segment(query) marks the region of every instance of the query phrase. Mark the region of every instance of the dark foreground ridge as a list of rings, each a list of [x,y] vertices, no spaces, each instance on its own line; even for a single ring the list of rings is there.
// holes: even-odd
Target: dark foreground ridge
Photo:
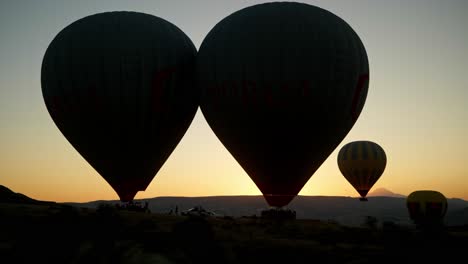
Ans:
[[[2,185],[0,185],[0,203],[20,204],[24,204],[49,205],[55,204],[55,202],[43,201],[36,200],[26,196],[26,195],[20,193],[16,193],[11,190],[8,188]]]
[[[309,220],[280,221],[268,220],[257,217],[201,217],[160,214],[119,210],[112,206],[103,204],[95,209],[58,204],[36,204],[0,203],[0,263],[257,263],[401,263],[456,263],[455,259],[463,259],[468,241],[468,225],[447,227],[436,231],[421,231],[414,228],[388,223],[380,227],[375,226],[371,219],[361,227],[344,226],[331,221]]]

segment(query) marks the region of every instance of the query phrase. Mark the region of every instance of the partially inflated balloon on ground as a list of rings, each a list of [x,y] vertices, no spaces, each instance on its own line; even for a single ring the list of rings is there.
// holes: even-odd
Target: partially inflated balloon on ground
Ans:
[[[354,187],[361,197],[361,201],[366,201],[366,195],[383,173],[385,169],[387,161],[386,155],[382,147],[377,144],[378,143],[367,141],[354,141],[356,142],[351,142],[342,147],[338,155],[337,162],[338,160],[338,166],[341,172],[348,181]]]
[[[369,71],[366,51],[359,37],[345,21],[328,11],[311,5],[287,2],[278,2],[252,6],[233,13],[218,23],[205,38],[199,50],[197,64],[201,94],[201,110],[215,134],[253,180],[271,206],[279,207],[287,205],[299,192],[312,175],[343,139],[355,123],[364,105],[368,88]]]
[[[176,26],[160,18],[146,14],[131,12],[109,12],[89,16],[72,23],[60,32],[49,45],[44,57],[42,67],[42,92],[48,110],[55,123],[66,138],[73,146],[115,190],[122,201],[131,201],[137,192],[145,189],[179,142],[192,121],[198,106],[198,96],[194,84],[194,73],[196,50],[190,39]]]
[[[447,200],[445,196],[441,193],[437,191],[429,190],[419,190],[411,193],[407,198],[406,203],[410,218],[417,224],[440,224],[445,216],[447,209]]]

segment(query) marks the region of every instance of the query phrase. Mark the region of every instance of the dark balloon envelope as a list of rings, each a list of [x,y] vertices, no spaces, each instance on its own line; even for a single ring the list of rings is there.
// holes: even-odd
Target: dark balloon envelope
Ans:
[[[429,190],[420,190],[412,192],[407,198],[406,203],[407,207],[410,218],[417,224],[436,224],[441,222],[446,213],[448,207],[446,197],[441,193],[437,191]]]
[[[133,12],[109,12],[89,16],[72,23],[60,32],[50,44],[45,54],[42,65],[42,92],[48,110],[56,125],[71,144],[114,189],[122,201],[131,201],[139,190],[145,190],[185,133],[195,115],[198,104],[198,92],[194,85],[196,49],[191,41],[179,28],[165,20],[151,15]]]
[[[312,175],[343,139],[355,123],[364,105],[367,94],[369,75],[368,61],[365,49],[359,37],[347,23],[330,12],[311,5],[287,2],[278,2],[252,6],[231,14],[216,25],[203,41],[198,54],[197,65],[201,97],[200,105],[204,116],[214,132],[259,188],[270,205],[278,207],[287,205],[299,192]]]
[[[366,195],[383,173],[385,169],[387,161],[386,155],[382,147],[376,143],[368,141],[355,141],[347,144],[341,148],[337,158],[338,166],[341,172],[348,181],[354,187],[361,197],[361,201],[366,201]]]

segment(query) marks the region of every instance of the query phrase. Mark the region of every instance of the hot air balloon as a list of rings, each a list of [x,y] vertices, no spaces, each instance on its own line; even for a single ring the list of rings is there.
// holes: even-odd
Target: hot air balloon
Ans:
[[[384,150],[376,143],[368,141],[354,141],[356,142],[351,142],[342,147],[338,155],[338,166],[341,172],[348,181],[356,190],[361,196],[360,201],[367,201],[366,195],[380,177],[384,171],[386,166],[386,156]]]
[[[53,39],[46,51],[42,65],[41,80],[43,97],[47,108],[54,122],[65,137],[84,158],[114,189],[122,201],[131,201],[138,191],[145,190],[185,133],[195,115],[198,105],[198,91],[195,85],[195,69],[196,49],[191,41],[179,28],[167,21],[151,15],[133,12],[107,12],[89,16],[78,20],[65,28]]]
[[[442,220],[446,213],[447,209],[447,200],[445,196],[441,193],[437,191],[429,190],[420,190],[412,192],[407,198],[406,201],[407,208],[411,219],[417,224],[425,226],[436,224],[441,224]]]
[[[233,13],[218,23],[203,40],[197,56],[197,67],[201,97],[200,106],[203,114],[215,134],[260,189],[269,205],[273,207],[286,206],[299,192],[308,180],[343,139],[352,127],[361,112],[367,95],[369,74],[368,62],[365,49],[359,37],[345,21],[326,10],[307,4],[288,2],[276,2],[251,6]]]

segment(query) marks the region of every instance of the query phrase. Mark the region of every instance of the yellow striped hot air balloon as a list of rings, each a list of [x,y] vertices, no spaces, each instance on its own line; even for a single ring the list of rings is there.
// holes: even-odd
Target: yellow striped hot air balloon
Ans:
[[[367,201],[366,196],[369,191],[380,177],[384,171],[386,166],[386,155],[382,147],[373,142],[367,141],[354,141],[356,142],[351,142],[342,147],[338,155],[338,166],[341,172],[361,196],[361,201]]]

